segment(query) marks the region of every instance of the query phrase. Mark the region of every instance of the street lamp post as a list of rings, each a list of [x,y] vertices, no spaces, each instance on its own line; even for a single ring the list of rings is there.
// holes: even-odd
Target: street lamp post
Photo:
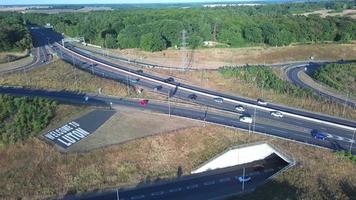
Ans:
[[[171,112],[170,99],[170,91],[172,90],[168,90],[167,94],[167,98],[169,111],[169,117],[171,117]]]
[[[352,151],[352,146],[355,140],[355,135],[356,129],[354,129],[353,134],[352,140],[350,144],[350,149],[349,150],[351,154]]]

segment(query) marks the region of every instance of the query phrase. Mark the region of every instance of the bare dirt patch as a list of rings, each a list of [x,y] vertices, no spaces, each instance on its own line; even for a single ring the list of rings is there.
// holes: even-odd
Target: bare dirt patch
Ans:
[[[126,142],[135,139],[145,137],[156,134],[163,133],[190,127],[202,126],[201,122],[191,120],[172,116],[172,117],[147,111],[138,111],[134,109],[116,106],[117,112],[97,130],[89,136],[78,143],[69,148],[69,152],[79,151],[88,151],[93,149],[100,148],[110,145]]]
[[[355,43],[347,44],[331,44],[321,44],[299,45],[292,45],[284,47],[259,47],[237,48],[213,48],[189,50],[188,56],[189,64],[192,68],[215,69],[223,66],[232,65],[259,64],[284,63],[294,61],[301,61],[308,60],[311,55],[318,60],[323,60],[356,59],[356,47]],[[142,60],[146,61],[150,63],[172,67],[182,67],[182,62],[183,54],[178,50],[167,50],[159,52],[145,52],[138,49],[110,50],[106,49],[105,51],[113,55],[119,55],[127,57],[131,59]],[[103,51],[95,48],[86,47],[101,52]]]
[[[341,12],[332,12],[335,10],[322,9],[324,10],[319,10],[311,12],[302,13],[297,15],[302,15],[307,16],[312,14],[316,14],[320,15],[320,17],[324,18],[328,16],[348,16],[354,19],[356,19],[356,9],[346,9]]]

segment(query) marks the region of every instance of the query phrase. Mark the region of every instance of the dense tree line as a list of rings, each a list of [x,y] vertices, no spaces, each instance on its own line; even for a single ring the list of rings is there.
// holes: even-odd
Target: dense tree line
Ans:
[[[270,89],[280,94],[289,94],[296,97],[303,97],[310,96],[308,97],[318,98],[318,96],[314,95],[311,90],[302,89],[289,82],[282,80],[274,73],[270,67],[262,66],[249,66],[248,65],[241,67],[223,67],[218,70],[223,76],[228,77],[236,77],[249,83],[253,83],[257,84],[257,87],[264,89]]]
[[[356,95],[356,64],[352,63],[353,64],[329,64],[320,68],[313,73],[313,78],[339,91],[346,93],[348,93],[348,92],[352,95]]]
[[[23,50],[31,48],[32,44],[32,42],[30,34],[24,23],[24,21],[21,16],[22,15],[11,13],[0,13],[0,51],[16,51]]]
[[[32,136],[39,133],[41,130],[47,126],[54,115],[56,104],[55,102],[39,98],[15,97],[4,95],[0,95],[0,143],[7,144],[15,143],[15,142],[23,140]]]
[[[189,46],[194,47],[202,46],[202,41],[217,41],[233,47],[237,47],[264,44],[275,46],[287,45],[293,42],[315,42],[330,41],[347,42],[356,38],[356,24],[354,19],[343,17],[333,17],[321,18],[317,15],[305,16],[292,15],[293,13],[325,7],[335,7],[336,3],[283,4],[272,5],[219,8],[161,9],[140,9],[105,11],[85,13],[63,13],[54,15],[44,14],[36,14],[30,13],[23,16],[29,22],[40,24],[52,23],[57,31],[73,37],[83,36],[87,42],[101,45],[110,48],[141,48],[148,51],[158,51],[170,47],[179,47],[182,43],[181,37],[183,29],[187,31],[187,42]],[[344,4],[350,7],[354,5]]]

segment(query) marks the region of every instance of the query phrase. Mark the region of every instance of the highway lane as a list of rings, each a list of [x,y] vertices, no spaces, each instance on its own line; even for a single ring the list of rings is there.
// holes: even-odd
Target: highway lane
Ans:
[[[339,103],[342,104],[346,104],[354,108],[356,107],[356,104],[352,101],[342,98],[338,97],[340,96],[329,94],[331,93],[326,93],[315,88],[299,79],[298,74],[299,73],[303,71],[307,68],[307,70],[306,74],[309,75],[315,70],[323,66],[321,64],[313,63],[309,63],[304,65],[292,68],[287,71],[287,75],[289,80],[296,85],[302,88],[306,88],[310,89],[319,95],[326,98]]]
[[[332,149],[343,150],[350,150],[351,142],[356,143],[352,140],[351,131],[347,136],[339,137],[329,137],[325,140],[318,140],[312,137],[310,133],[311,129],[305,128],[305,124],[290,124],[291,120],[283,122],[287,125],[281,125],[279,119],[264,118],[271,116],[268,114],[259,112],[254,123],[250,124],[239,121],[240,113],[222,112],[218,110],[208,109],[207,111],[205,107],[195,107],[171,102],[169,106],[167,102],[160,102],[150,101],[147,106],[139,106],[139,100],[126,99],[113,97],[93,95],[89,94],[70,92],[63,92],[39,90],[20,88],[0,87],[0,93],[22,96],[36,96],[54,99],[60,101],[81,104],[109,106],[111,101],[115,107],[115,105],[137,108],[141,110],[149,110],[160,113],[173,115],[207,122],[236,128],[246,130],[254,131],[260,133],[310,144]],[[356,147],[354,144],[352,148],[352,153],[356,153]],[[86,96],[90,98],[86,103],[85,99]],[[266,120],[271,120],[271,123],[266,123]],[[330,135],[338,135],[340,134],[330,133]],[[336,133],[343,131],[338,129]],[[314,125],[310,124],[309,126],[313,127]],[[294,126],[299,128],[294,128],[290,126]]]
[[[186,91],[180,90],[178,86],[174,96],[184,100],[190,100],[190,101],[209,106],[211,107],[213,104],[213,107],[230,111],[235,111],[236,104],[229,104],[229,102],[219,103],[211,101],[211,99],[204,96],[197,96],[197,100],[192,100],[187,97],[193,93],[187,93]],[[332,135],[336,133],[337,135],[341,130],[333,127],[333,126],[316,123],[303,120],[293,117],[285,116],[279,120],[286,121],[290,121],[288,122],[299,126],[302,124],[304,124],[306,128],[323,130],[327,132]],[[99,74],[100,73],[106,74],[106,77],[109,77],[113,79],[121,79],[124,83],[127,79],[132,80],[129,76],[125,77],[125,76],[119,74],[119,75],[113,72],[106,72],[103,70],[98,70]],[[157,84],[147,81],[143,79],[137,82],[136,84],[153,90],[154,87],[158,86]],[[346,130],[341,133],[343,134],[342,138],[351,138],[353,133],[352,130]],[[168,88],[170,87],[163,86],[160,92],[162,94],[167,95],[174,89]],[[252,117],[254,113],[250,107],[245,107],[248,112],[243,113]],[[269,118],[271,117],[269,111],[265,116]],[[264,112],[258,111],[257,115]],[[94,68],[94,72],[96,72],[95,70]]]
[[[313,113],[284,106],[277,105],[275,104],[269,103],[264,107],[279,110],[298,115],[301,115],[312,118],[317,118],[325,121],[332,122],[336,122],[341,123],[346,121],[342,119],[321,114]],[[189,85],[183,83],[179,83],[181,87],[192,88],[197,91],[201,91],[207,93],[211,93],[219,97],[227,97],[233,99],[239,98],[236,100],[243,102],[247,102],[243,99],[248,100],[247,103],[251,105],[258,105],[256,100],[240,97],[228,95],[224,94],[224,96],[217,92],[209,90],[205,90],[201,88]],[[81,49],[70,44],[68,44],[69,48],[74,51],[80,54],[88,57],[103,63],[114,66],[119,67],[126,70],[130,70],[132,68],[125,66],[128,64],[123,63],[119,66],[102,59],[96,58],[90,53],[86,50],[81,50]],[[227,108],[226,103],[230,103],[228,102],[224,103],[224,105],[214,105],[214,102],[210,101],[213,99],[210,97],[208,97],[207,101],[205,101],[204,105],[212,105],[216,108],[225,109]],[[303,66],[309,64],[309,62],[296,62],[294,66]],[[125,58],[118,57],[117,59],[122,60],[125,62],[131,62],[136,63],[135,61],[131,61]],[[355,126],[355,123],[348,120],[345,120],[349,122],[343,124],[351,126]],[[232,112],[237,103],[233,103],[233,106],[228,109]],[[329,63],[331,62],[325,61],[321,61],[321,64]],[[149,76],[152,78],[158,78],[153,76]],[[197,103],[202,103],[201,101],[197,101]],[[113,58],[117,58],[114,55]],[[150,65],[149,63],[145,65]],[[188,96],[189,94],[185,95]],[[280,66],[280,64],[277,65]]]
[[[72,196],[64,198],[65,200],[80,199],[94,200],[101,199],[111,200],[115,199],[126,200],[149,199],[167,199],[171,200],[180,199],[195,200],[218,199],[229,196],[239,194],[243,192],[253,191],[258,186],[265,183],[267,179],[281,169],[287,166],[289,164],[274,154],[264,159],[237,166],[213,170],[197,174],[189,175],[171,180],[166,180],[140,185],[130,188],[125,188],[113,191],[109,191],[105,193],[97,193],[81,196]],[[238,177],[243,176],[243,168],[245,168],[245,175],[251,177],[252,180],[244,183],[244,188],[242,188],[242,183],[238,181]],[[263,169],[257,171],[252,167],[256,165],[264,165]]]
[[[163,87],[159,92],[166,95],[172,91],[172,97],[193,101],[195,103],[201,104],[206,106],[237,113],[235,109],[236,104],[235,101],[229,101],[225,100],[227,95],[190,86],[175,82],[171,83],[163,83],[164,79],[148,74],[138,72],[126,67],[115,65],[105,61],[95,58],[95,60],[76,54],[69,50],[64,49],[60,46],[55,44],[53,50],[62,56],[65,61],[72,63],[78,67],[93,73],[93,72],[104,77],[109,78],[123,82],[127,82],[128,79],[131,85],[138,85],[150,90],[159,85]],[[328,132],[333,139],[337,138],[338,139],[345,138],[347,140],[351,141],[350,136],[353,135],[353,129],[346,129],[342,127],[326,123],[320,123],[320,121],[310,120],[306,120],[297,116],[286,114],[284,118],[278,120],[289,123],[294,126],[305,126],[306,128],[310,128],[314,127]],[[269,104],[266,106],[258,106],[256,110],[256,115],[261,115],[262,112],[266,118],[272,118],[269,112],[273,110],[273,104]],[[239,97],[230,97],[241,100],[240,104],[244,105],[249,113],[244,113],[252,116],[255,112],[252,112],[251,107],[256,107],[256,101],[248,99],[245,101]],[[321,115],[315,115],[319,118],[326,118],[330,121],[342,122],[342,124],[351,125],[355,128],[355,122],[342,119],[335,119],[334,117]],[[283,131],[274,131],[276,135],[278,133],[283,137],[292,139],[297,134],[287,133],[282,134]],[[220,96],[224,98],[224,103],[219,103],[215,102],[212,97],[215,97]],[[187,97],[192,94],[191,88],[198,90],[193,92],[198,97],[194,100],[190,99]],[[315,114],[297,110],[297,112],[303,112],[304,115],[309,114],[312,118]],[[140,77],[137,83],[132,83],[130,79],[136,79]],[[47,35],[41,31],[42,37],[50,37],[51,34]],[[304,141],[303,137],[299,136],[297,140]],[[96,65],[91,65],[97,61],[101,61]],[[285,107],[283,109],[291,109],[294,113],[294,109]],[[207,95],[201,91],[209,93]],[[217,95],[210,95],[213,93]],[[276,107],[279,108],[278,104]]]

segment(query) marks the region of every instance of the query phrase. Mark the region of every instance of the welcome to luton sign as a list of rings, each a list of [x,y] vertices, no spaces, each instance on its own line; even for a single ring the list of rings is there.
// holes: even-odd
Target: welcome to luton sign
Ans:
[[[87,131],[80,127],[80,124],[74,121],[72,121],[58,128],[51,131],[46,134],[45,135],[46,138],[54,142],[58,145],[64,148],[67,148],[72,145],[76,143],[90,134],[91,133]]]
[[[91,134],[110,118],[115,112],[114,110],[95,110],[79,118],[69,122],[63,125],[44,134],[44,137],[49,141],[53,142],[64,149],[66,149],[82,140],[87,137]]]

